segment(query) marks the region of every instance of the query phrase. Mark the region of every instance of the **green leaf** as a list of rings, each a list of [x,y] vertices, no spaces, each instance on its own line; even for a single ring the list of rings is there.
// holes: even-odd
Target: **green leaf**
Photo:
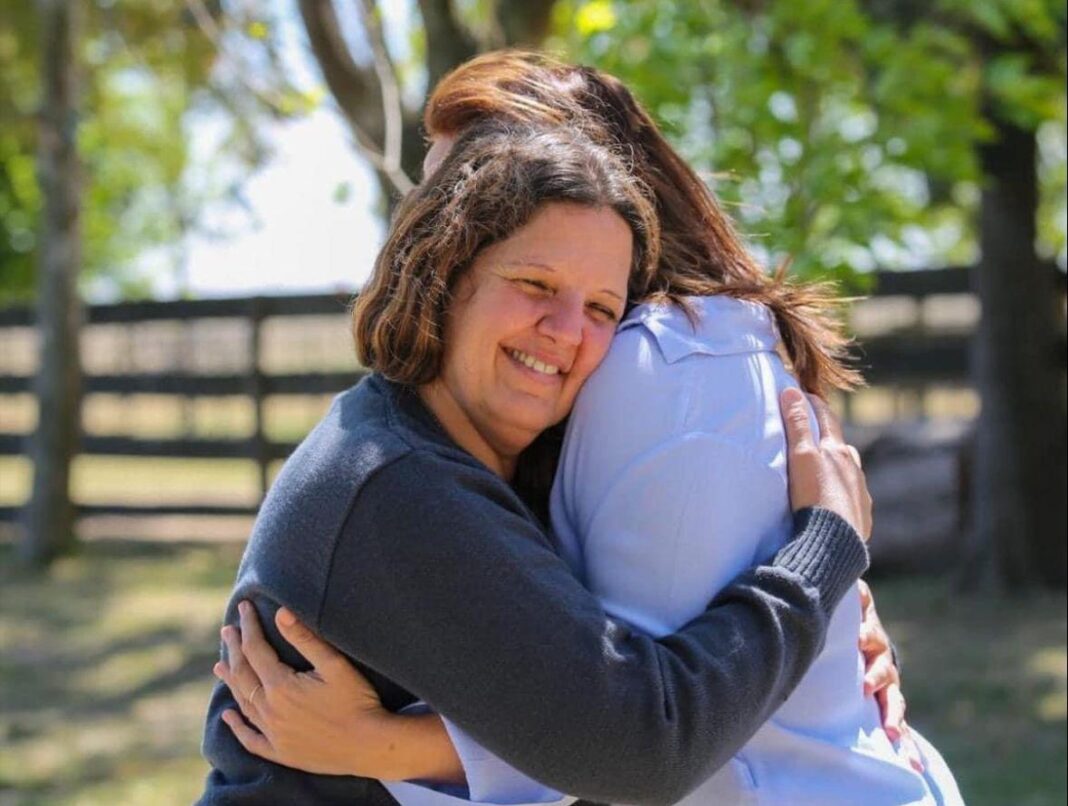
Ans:
[[[611,0],[591,0],[581,6],[575,15],[574,23],[578,33],[583,36],[589,36],[598,32],[611,30],[616,24],[617,18]]]

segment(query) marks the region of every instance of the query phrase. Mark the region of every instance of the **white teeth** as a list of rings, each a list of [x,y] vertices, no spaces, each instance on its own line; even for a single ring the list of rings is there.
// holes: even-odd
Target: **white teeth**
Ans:
[[[517,350],[513,349],[508,351],[511,357],[528,367],[540,373],[550,375],[557,375],[560,371],[559,367],[552,365],[546,364],[529,355]]]

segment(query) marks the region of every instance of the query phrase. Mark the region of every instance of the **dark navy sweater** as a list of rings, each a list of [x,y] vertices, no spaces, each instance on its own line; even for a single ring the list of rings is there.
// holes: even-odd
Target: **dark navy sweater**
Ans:
[[[367,674],[387,707],[394,710],[421,698],[499,756],[548,786],[593,800],[638,803],[673,803],[727,761],[789,694],[822,646],[827,622],[837,602],[867,566],[866,548],[850,526],[828,510],[803,510],[795,520],[795,538],[769,564],[745,572],[723,590],[703,614],[672,635],[655,640],[607,618],[596,599],[575,580],[540,522],[507,483],[452,442],[412,390],[373,376],[337,398],[328,414],[287,462],[264,502],[240,568],[225,620],[236,624],[236,602],[253,600],[269,638],[287,664],[308,667],[274,630],[273,613],[284,603]],[[212,767],[201,804],[393,804],[391,796],[373,779],[309,774],[276,765],[245,752],[219,715],[236,704],[227,687],[218,684],[209,705],[203,750]]]

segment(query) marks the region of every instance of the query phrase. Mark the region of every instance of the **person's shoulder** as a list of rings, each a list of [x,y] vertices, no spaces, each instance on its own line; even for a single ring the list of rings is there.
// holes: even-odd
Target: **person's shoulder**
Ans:
[[[733,298],[725,295],[688,297],[680,304],[662,301],[637,305],[628,315],[621,328],[621,333],[630,330],[646,331],[655,343],[663,360],[670,364],[676,364],[691,356],[718,357],[775,351],[780,338],[773,314],[766,306],[757,302]]]
[[[370,552],[396,566],[433,557],[444,566],[474,550],[491,551],[496,542],[518,536],[544,546],[551,545],[540,524],[516,493],[505,481],[474,461],[468,463],[427,448],[416,448],[377,471],[362,486],[346,521],[345,532],[363,552]]]
[[[580,392],[572,418],[574,432],[606,441],[624,441],[642,450],[675,438],[691,438],[699,433],[745,446],[764,445],[773,457],[781,448],[781,425],[777,400],[779,387],[789,380],[774,349],[775,329],[768,310],[763,305],[725,297],[698,297],[690,300],[690,311],[669,303],[641,304],[630,311],[605,359]]]
[[[387,397],[373,375],[335,398],[326,414],[286,463],[286,470],[291,470],[307,483],[351,486],[358,479],[410,452],[413,448],[412,441],[404,429],[397,426]]]
[[[328,413],[287,463],[278,481],[301,495],[335,495],[343,490],[348,496],[398,502],[431,499],[446,501],[470,499],[479,496],[512,496],[511,487],[448,438],[409,389],[374,375],[336,398]]]
[[[505,481],[475,459],[459,451],[442,450],[433,445],[416,445],[377,471],[367,482],[363,495],[380,501],[409,502],[433,502],[434,507],[443,511],[476,507],[481,503],[491,502],[522,512],[523,507],[516,493]]]
[[[307,472],[320,465],[335,468],[340,475],[355,473],[364,475],[411,454],[410,464],[437,465],[473,461],[447,437],[411,388],[371,375],[356,386],[335,398],[328,412],[299,447],[297,452]]]
[[[679,391],[685,382],[680,373],[665,361],[654,335],[644,327],[626,327],[617,332],[610,349],[602,362],[587,380],[577,397],[571,415],[565,450],[573,454],[580,448],[586,458],[606,457],[603,461],[610,465],[621,459],[623,454],[643,450],[650,441],[663,439],[673,433],[678,423]]]
[[[591,376],[591,380],[603,387],[615,384],[624,385],[632,382],[636,374],[654,375],[660,372],[665,364],[664,356],[659,346],[655,332],[642,325],[642,320],[631,313],[619,327],[602,362]]]
[[[619,327],[603,360],[584,385],[579,397],[579,403],[585,408],[593,406],[599,409],[625,401],[627,409],[647,411],[663,402],[663,385],[665,381],[678,375],[670,367],[661,340],[661,334],[657,328],[649,326],[650,317],[673,316],[672,306],[641,304],[632,309]]]

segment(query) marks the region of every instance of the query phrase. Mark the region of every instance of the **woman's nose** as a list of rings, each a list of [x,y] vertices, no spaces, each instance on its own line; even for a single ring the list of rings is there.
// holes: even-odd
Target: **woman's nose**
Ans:
[[[582,342],[585,321],[584,316],[584,307],[581,301],[570,300],[559,296],[550,300],[548,308],[539,322],[538,331],[560,345],[576,347]]]

